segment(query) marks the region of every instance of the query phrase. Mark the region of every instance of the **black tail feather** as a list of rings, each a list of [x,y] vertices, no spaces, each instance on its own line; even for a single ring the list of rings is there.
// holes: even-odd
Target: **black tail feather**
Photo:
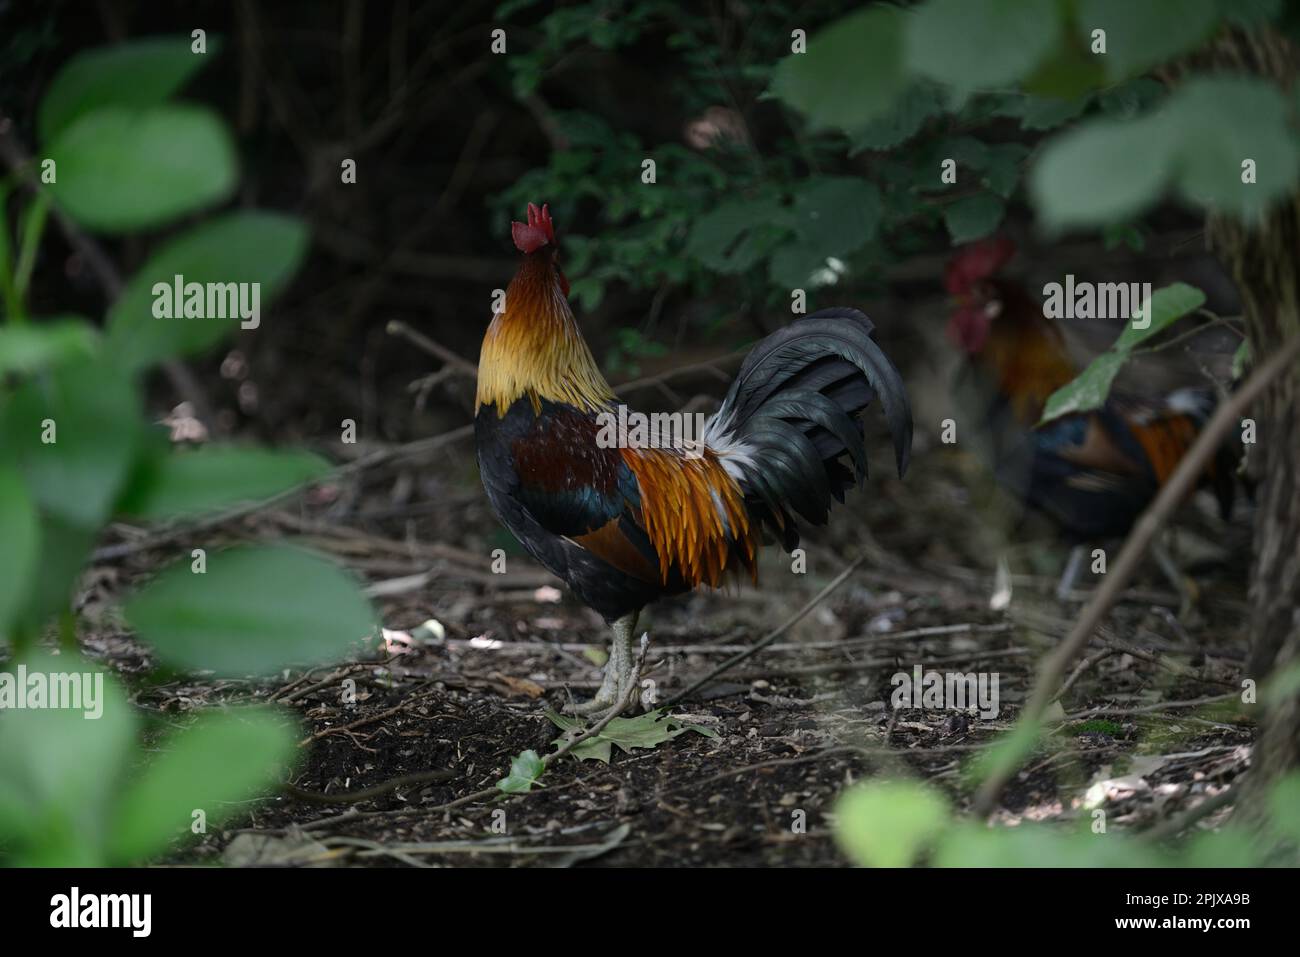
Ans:
[[[793,538],[785,504],[814,525],[826,522],[831,499],[842,501],[846,489],[864,481],[868,471],[861,414],[875,398],[880,401],[893,441],[899,476],[904,475],[910,458],[912,421],[909,399],[898,372],[872,338],[873,325],[865,315],[855,309],[839,308],[817,312],[765,338],[749,352],[717,415],[733,438],[754,451],[754,466],[745,470],[748,488],[771,514],[769,518],[788,544]],[[847,455],[852,462],[852,470],[840,459]]]

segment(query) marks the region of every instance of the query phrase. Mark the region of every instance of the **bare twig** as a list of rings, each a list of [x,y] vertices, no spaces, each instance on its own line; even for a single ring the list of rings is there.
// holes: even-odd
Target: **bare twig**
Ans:
[[[823,600],[838,588],[868,557],[864,554],[859,556],[834,579],[792,616],[750,648],[728,659],[703,677],[669,699],[662,707],[666,708],[670,707],[711,682],[717,677],[770,645],[801,620]]]
[[[461,374],[474,379],[477,375],[477,367],[470,361],[412,328],[405,323],[398,320],[391,320],[385,328],[390,335],[401,336],[428,353],[438,358]]]
[[[1157,842],[1174,837],[1193,826],[1216,811],[1235,802],[1238,792],[1236,788],[1225,788],[1223,791],[1202,801],[1194,807],[1180,815],[1166,820],[1142,834],[1142,839],[1153,842]]]
[[[288,783],[281,785],[282,792],[296,800],[306,803],[327,805],[342,804],[359,804],[387,794],[400,788],[414,785],[445,782],[457,776],[458,772],[452,769],[439,769],[403,775],[367,788],[328,794],[302,789]]]
[[[138,539],[97,549],[92,556],[92,561],[105,561],[168,544],[178,539],[212,529],[283,502],[302,491],[301,485],[267,498],[244,503],[204,519],[166,526]],[[338,479],[394,459],[413,457],[433,451],[443,446],[473,436],[474,426],[469,424],[436,436],[378,450],[355,460],[335,467],[332,472],[310,484]]]

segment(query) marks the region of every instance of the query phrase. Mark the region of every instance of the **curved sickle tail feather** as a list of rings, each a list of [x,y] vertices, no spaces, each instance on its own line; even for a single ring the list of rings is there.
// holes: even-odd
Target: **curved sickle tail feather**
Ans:
[[[798,544],[798,535],[786,506],[812,524],[825,524],[832,499],[843,503],[845,491],[866,479],[867,463],[861,414],[874,399],[879,399],[891,434],[900,478],[906,470],[910,455],[913,426],[909,400],[899,373],[872,338],[873,325],[865,315],[855,309],[839,308],[817,312],[761,340],[747,357],[720,408],[706,425],[704,441],[754,504],[757,515],[776,531],[787,551]],[[841,461],[847,454],[853,468]]]

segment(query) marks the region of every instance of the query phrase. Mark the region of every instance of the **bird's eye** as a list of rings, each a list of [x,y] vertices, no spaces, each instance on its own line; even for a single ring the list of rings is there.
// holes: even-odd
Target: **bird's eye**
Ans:
[[[992,319],[998,317],[1002,310],[1002,300],[994,299],[987,302],[984,308],[984,314],[987,318]]]

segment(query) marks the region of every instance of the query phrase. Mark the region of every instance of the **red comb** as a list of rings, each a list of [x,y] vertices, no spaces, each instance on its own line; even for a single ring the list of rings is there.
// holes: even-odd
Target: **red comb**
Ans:
[[[531,253],[548,244],[555,245],[556,241],[553,224],[549,212],[548,206],[544,204],[540,209],[536,205],[528,203],[527,224],[516,222],[512,222],[512,238],[517,248],[524,253]]]
[[[978,241],[962,248],[948,263],[945,270],[944,285],[950,295],[959,295],[968,293],[974,284],[995,274],[1015,254],[1015,245],[1010,239],[998,237]]]

